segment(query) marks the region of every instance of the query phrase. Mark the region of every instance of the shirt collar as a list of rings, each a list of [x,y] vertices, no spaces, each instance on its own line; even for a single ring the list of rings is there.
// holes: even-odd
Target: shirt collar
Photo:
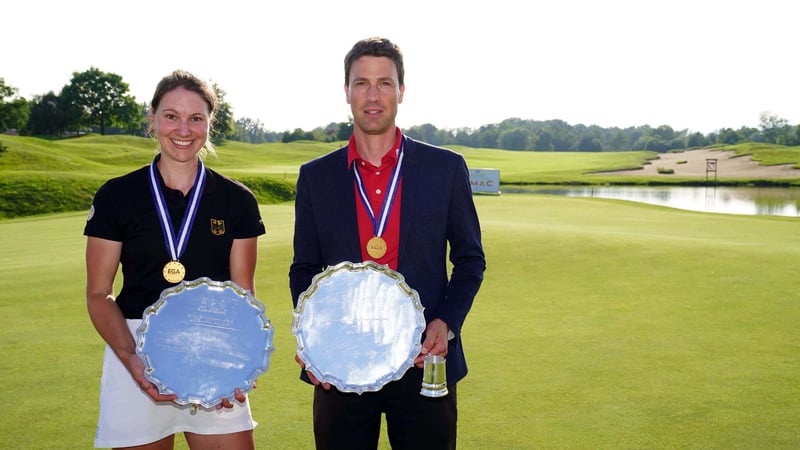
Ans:
[[[399,127],[396,127],[396,137],[395,142],[391,150],[384,155],[382,159],[390,158],[392,164],[396,163],[398,151],[400,147],[403,135]],[[362,160],[357,151],[354,135],[351,135],[348,145],[348,156],[347,167],[351,167],[354,161],[358,161]]]

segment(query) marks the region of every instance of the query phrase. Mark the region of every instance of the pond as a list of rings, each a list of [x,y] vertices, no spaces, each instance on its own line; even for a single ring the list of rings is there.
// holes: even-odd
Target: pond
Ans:
[[[800,188],[744,187],[720,187],[716,186],[696,187],[672,186],[586,186],[582,187],[560,186],[537,186],[515,187],[504,186],[501,193],[529,193],[555,195],[574,197],[589,197],[617,199],[651,204],[687,210],[714,213],[800,217]]]

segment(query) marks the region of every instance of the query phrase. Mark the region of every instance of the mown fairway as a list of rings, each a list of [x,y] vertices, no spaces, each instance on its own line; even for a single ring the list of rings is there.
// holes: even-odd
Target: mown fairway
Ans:
[[[105,180],[149,164],[153,158],[156,145],[152,139],[130,136],[107,136],[89,135],[69,139],[53,140],[0,134],[0,219],[87,209],[95,191]],[[464,154],[470,167],[500,169],[502,184],[702,184],[704,179],[696,177],[656,177],[604,174],[598,172],[638,168],[659,155],[647,151],[583,153],[579,152],[529,152],[471,148],[454,146],[453,149]],[[208,166],[238,179],[249,186],[262,204],[273,204],[292,200],[298,168],[301,163],[330,151],[343,144],[306,141],[298,141],[289,143],[249,144],[228,141],[218,147],[218,156],[209,156],[205,161]],[[747,154],[764,164],[800,164],[800,148],[761,144],[742,144],[725,148],[740,154]],[[751,183],[749,179],[720,181],[719,184],[739,185]],[[792,180],[780,180],[781,186],[800,186],[800,177]],[[755,180],[762,185],[770,180]]]
[[[471,374],[459,385],[459,447],[463,449],[600,449],[641,448],[791,449],[800,447],[800,350],[797,259],[800,254],[799,219],[702,214],[616,201],[507,194],[477,197],[488,261],[487,277],[463,332]],[[0,423],[0,448],[90,448],[94,435],[103,344],[87,318],[84,296],[84,212],[0,221],[0,362],[8,412]],[[291,254],[292,204],[280,203],[261,207],[269,234],[260,241],[257,293],[276,329],[276,348],[269,368],[250,397],[255,417],[260,423],[255,432],[258,448],[312,449],[310,389],[297,380],[287,275]],[[177,448],[187,448],[180,438]]]

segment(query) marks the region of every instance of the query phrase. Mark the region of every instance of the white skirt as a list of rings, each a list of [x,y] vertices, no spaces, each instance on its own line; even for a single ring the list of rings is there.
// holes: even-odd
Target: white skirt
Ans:
[[[211,409],[198,408],[193,412],[190,405],[181,406],[170,402],[157,403],[141,390],[125,367],[110,347],[106,346],[104,357],[100,393],[100,411],[94,444],[95,448],[107,448],[135,446],[150,443],[179,432],[189,432],[199,434],[228,434],[252,429],[258,424],[252,419],[249,400],[244,403],[234,402],[233,408]],[[142,320],[127,320],[128,326],[133,336]]]

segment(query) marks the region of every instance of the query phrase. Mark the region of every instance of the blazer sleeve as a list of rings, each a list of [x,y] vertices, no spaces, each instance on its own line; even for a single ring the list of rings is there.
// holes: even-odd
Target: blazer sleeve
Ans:
[[[452,272],[446,289],[444,301],[437,312],[439,317],[446,322],[454,333],[458,336],[482,282],[486,264],[481,238],[480,222],[473,199],[466,161],[459,155],[452,183],[446,233],[450,248],[449,259],[452,264]]]
[[[438,318],[446,322],[453,332],[458,336],[482,282],[486,264],[482,245],[479,219],[473,200],[466,161],[462,155],[447,149],[436,147],[410,139],[405,139],[406,158],[403,171],[400,256],[397,269],[419,294],[428,321]]]
[[[319,238],[316,228],[311,196],[311,188],[309,184],[308,170],[306,166],[301,166],[296,188],[295,211],[293,242],[294,255],[289,272],[289,281],[293,304],[296,308],[300,294],[308,288],[311,284],[313,277],[324,269],[320,252]]]

